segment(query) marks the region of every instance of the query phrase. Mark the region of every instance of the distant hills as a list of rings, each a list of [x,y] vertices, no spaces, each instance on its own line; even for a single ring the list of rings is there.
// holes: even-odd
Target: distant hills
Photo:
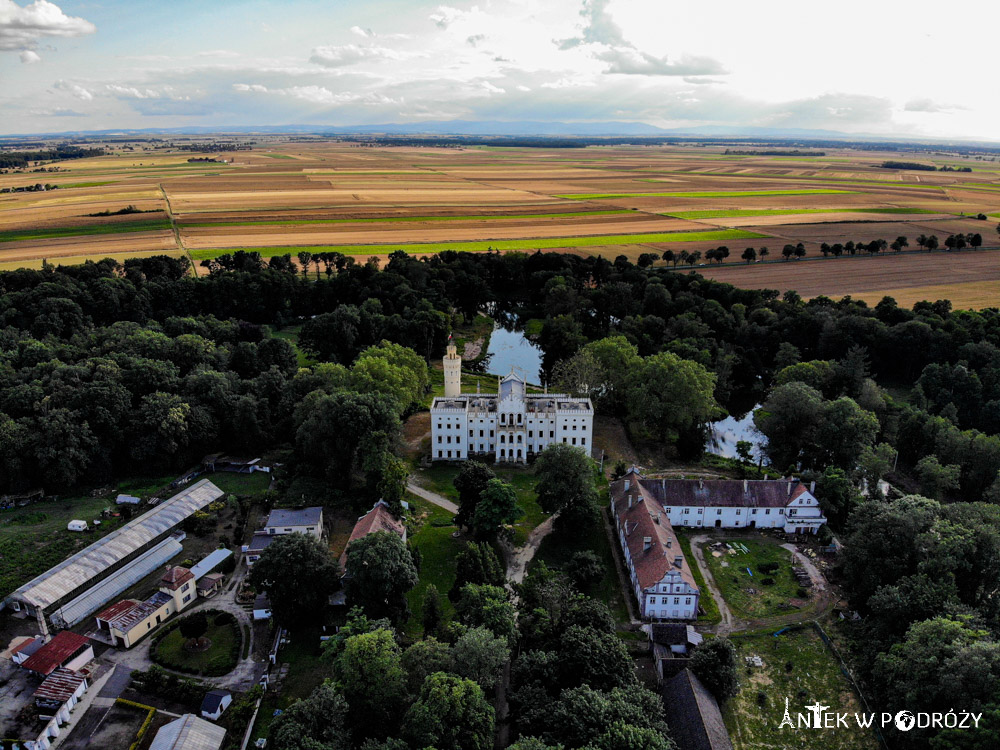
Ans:
[[[51,137],[91,137],[168,135],[251,134],[271,135],[282,134],[345,135],[521,137],[541,136],[548,137],[620,137],[746,139],[780,139],[909,142],[916,143],[992,143],[983,141],[848,133],[834,130],[714,125],[672,128],[664,128],[640,122],[616,121],[581,122],[539,121],[501,121],[440,120],[415,123],[387,123],[364,125],[293,124],[274,126],[187,126],[181,127],[68,131],[0,136],[0,143],[5,139]]]

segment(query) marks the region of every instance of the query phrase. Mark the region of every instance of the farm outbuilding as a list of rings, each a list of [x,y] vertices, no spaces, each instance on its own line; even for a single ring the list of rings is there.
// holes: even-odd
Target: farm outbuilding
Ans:
[[[186,714],[163,726],[157,733],[150,746],[150,750],[218,750],[222,745],[225,735],[225,729],[192,714]]]
[[[66,624],[62,616],[56,616],[57,610],[69,602],[75,602],[116,573],[134,564],[147,553],[166,541],[179,524],[223,495],[223,491],[207,480],[202,480],[180,493],[160,503],[152,509],[98,540],[19,588],[8,597],[8,603],[15,611],[26,612],[36,617],[43,632],[48,630],[47,619],[59,627]],[[124,589],[120,589],[101,601],[103,594],[81,602],[81,608],[92,606],[91,613]],[[79,614],[79,607],[69,616],[78,620],[90,613]]]

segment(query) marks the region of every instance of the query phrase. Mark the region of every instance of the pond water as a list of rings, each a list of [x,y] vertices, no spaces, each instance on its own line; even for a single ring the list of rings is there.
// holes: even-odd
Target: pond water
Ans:
[[[502,376],[509,374],[512,368],[529,383],[538,384],[541,378],[542,350],[527,338],[521,330],[508,330],[499,325],[495,325],[487,351],[489,356],[486,373]]]
[[[745,440],[753,444],[752,456],[756,459],[761,455],[760,435],[755,431],[753,420],[753,413],[760,405],[756,405],[740,419],[730,416],[711,424],[705,448],[708,453],[732,458],[736,457],[736,445],[738,441]]]

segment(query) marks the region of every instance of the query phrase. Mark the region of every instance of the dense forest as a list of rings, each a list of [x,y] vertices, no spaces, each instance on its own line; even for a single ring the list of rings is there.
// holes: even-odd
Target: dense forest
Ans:
[[[885,711],[983,710],[991,727],[1000,724],[1000,610],[996,606],[1000,578],[1000,310],[953,311],[948,301],[924,302],[904,310],[888,297],[873,307],[849,298],[803,300],[793,292],[744,290],[667,268],[552,253],[444,253],[421,260],[396,252],[385,266],[332,257],[324,275],[286,256],[268,260],[243,252],[218,259],[203,277],[190,276],[186,261],[162,257],[0,273],[0,492],[39,486],[62,492],[150,468],[179,470],[209,451],[286,450],[297,495],[364,490],[368,497],[398,494],[406,473],[395,453],[402,420],[425,399],[428,360],[442,355],[450,329],[485,309],[500,320],[540,319],[546,378],[562,387],[591,394],[599,413],[621,416],[635,439],[671,443],[682,461],[699,458],[706,422],[726,412],[741,416],[753,408],[770,466],[819,481],[818,495],[846,549],[840,575],[862,620],[854,627],[856,666]],[[582,692],[574,677],[531,693],[535,671],[566,663],[557,650],[582,614],[565,611],[545,634],[521,634],[546,655],[518,665],[513,678],[522,706],[539,700],[606,701],[611,716],[632,702],[628,680],[609,672],[601,697]],[[991,733],[914,732],[891,739],[901,747],[989,748]],[[299,346],[321,363],[300,369],[294,348],[271,329],[301,323]],[[546,723],[523,712],[524,733],[544,734]],[[590,638],[603,639],[601,615],[588,613]],[[572,746],[603,745],[591,733]],[[628,731],[654,729],[622,717]],[[884,478],[897,490],[883,498]]]

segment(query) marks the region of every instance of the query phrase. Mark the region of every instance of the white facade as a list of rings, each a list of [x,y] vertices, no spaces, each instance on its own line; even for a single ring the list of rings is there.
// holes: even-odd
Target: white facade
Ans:
[[[501,463],[524,463],[552,443],[564,443],[578,447],[589,455],[591,451],[594,410],[589,398],[570,397],[564,394],[528,394],[525,382],[512,372],[500,381],[497,394],[462,394],[456,397],[435,398],[431,408],[431,456],[433,460],[463,460],[479,457],[490,457]]]

